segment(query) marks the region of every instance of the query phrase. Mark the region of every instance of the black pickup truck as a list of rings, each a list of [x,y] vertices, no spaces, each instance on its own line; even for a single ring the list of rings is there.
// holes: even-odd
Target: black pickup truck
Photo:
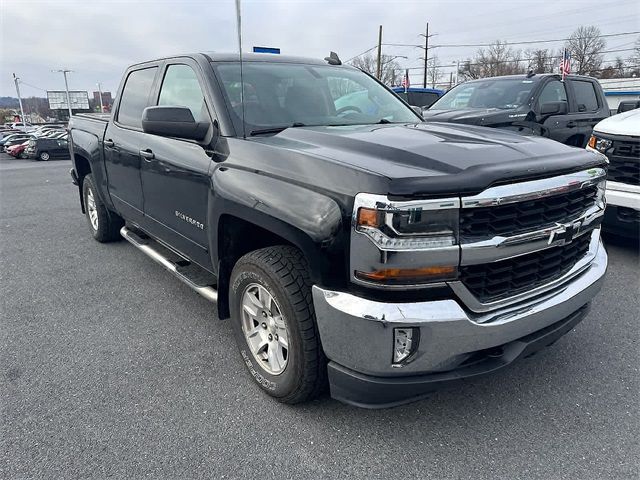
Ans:
[[[511,130],[522,134],[548,137],[565,144],[584,148],[589,140],[593,127],[611,114],[602,88],[595,78],[578,75],[568,75],[563,82],[561,75],[554,74],[529,74],[487,78],[466,82],[455,87],[438,100],[428,109],[423,111],[423,118],[428,121],[462,123]]]
[[[241,67],[237,54],[195,54],[150,61],[127,68],[110,117],[76,115],[70,120],[71,172],[92,236],[101,243],[123,237],[216,305],[219,319],[231,318],[242,361],[261,389],[287,404],[309,400],[328,386],[333,397],[358,406],[381,407],[418,399],[440,385],[494,371],[555,341],[583,318],[601,285],[608,261],[598,228],[604,212],[605,157],[599,153],[576,149],[545,139],[475,126],[423,122],[409,106],[371,76],[329,57],[329,62],[284,56],[246,55]],[[358,106],[344,101],[357,97]],[[145,281],[132,275],[130,283]]]

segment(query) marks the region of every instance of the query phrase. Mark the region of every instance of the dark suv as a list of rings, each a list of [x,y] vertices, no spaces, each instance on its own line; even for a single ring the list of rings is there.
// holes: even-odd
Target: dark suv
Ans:
[[[457,86],[448,92],[422,114],[427,121],[462,123],[514,130],[523,134],[545,136],[572,146],[585,147],[595,124],[610,115],[609,109],[602,88],[596,79],[584,76],[570,75],[563,82],[560,75],[552,74],[530,74],[488,78],[466,82]]]
[[[30,158],[45,161],[56,158],[62,158],[66,159],[70,158],[68,142],[66,138],[60,138],[56,139],[43,137],[31,140],[25,152],[27,157]]]

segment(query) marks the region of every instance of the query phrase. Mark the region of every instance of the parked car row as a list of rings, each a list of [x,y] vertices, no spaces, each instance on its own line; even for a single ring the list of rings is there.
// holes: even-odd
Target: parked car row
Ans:
[[[602,87],[595,78],[578,75],[569,75],[563,81],[561,76],[556,74],[528,74],[486,78],[466,82],[455,87],[446,93],[427,109],[423,109],[422,114],[426,122],[443,122],[484,126],[509,130],[523,134],[547,137],[568,145],[584,148],[591,135],[593,127],[602,120],[610,116],[609,108]]]
[[[38,128],[34,128],[31,132],[27,133],[20,131],[15,134],[14,129],[1,132],[0,145],[2,151],[17,158],[28,158],[45,161],[54,158],[69,158],[68,145],[67,139],[68,135],[67,131],[60,126],[45,126]]]

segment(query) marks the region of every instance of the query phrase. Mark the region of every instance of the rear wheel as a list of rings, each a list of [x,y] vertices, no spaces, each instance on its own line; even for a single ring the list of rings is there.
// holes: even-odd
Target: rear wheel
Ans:
[[[121,217],[114,213],[109,211],[101,200],[97,195],[93,178],[91,173],[83,178],[82,189],[86,216],[91,233],[96,240],[103,243],[119,240],[121,238],[119,232],[124,223]]]
[[[44,151],[40,153],[38,158],[42,161],[47,161],[50,159],[50,155],[48,152]]]
[[[254,380],[265,392],[284,403],[294,404],[312,399],[325,389],[326,381],[326,360],[321,346],[315,318],[307,263],[303,255],[298,249],[288,246],[273,246],[247,253],[235,264],[230,281],[230,303],[232,320],[237,343],[243,360]]]

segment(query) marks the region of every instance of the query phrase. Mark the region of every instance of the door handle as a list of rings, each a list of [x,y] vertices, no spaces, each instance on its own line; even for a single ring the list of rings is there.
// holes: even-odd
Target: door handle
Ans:
[[[147,150],[140,150],[139,153],[145,160],[149,161],[155,158],[155,156],[153,152],[149,149],[145,149]]]
[[[104,147],[113,148],[115,145],[114,141],[110,139],[107,139],[106,141],[105,139],[103,143]]]
[[[570,122],[567,122],[566,126],[569,128],[573,128],[577,126],[577,123],[573,121],[568,121]]]

